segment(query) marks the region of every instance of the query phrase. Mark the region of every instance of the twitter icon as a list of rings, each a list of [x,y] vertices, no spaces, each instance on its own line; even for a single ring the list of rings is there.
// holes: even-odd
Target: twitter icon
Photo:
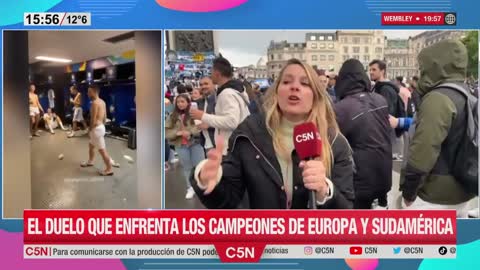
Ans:
[[[399,247],[395,247],[397,248],[393,248],[394,255],[395,254],[399,254],[401,252],[401,248]]]

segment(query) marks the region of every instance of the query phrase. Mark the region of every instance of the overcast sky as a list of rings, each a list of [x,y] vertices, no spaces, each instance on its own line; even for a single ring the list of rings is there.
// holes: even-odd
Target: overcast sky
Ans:
[[[246,66],[252,64],[256,65],[257,62],[261,56],[266,56],[268,46],[271,40],[277,41],[286,40],[290,42],[305,42],[305,34],[308,32],[335,32],[322,30],[316,31],[312,30],[306,31],[295,31],[291,30],[283,31],[218,31],[218,40],[219,52],[235,66]],[[407,38],[423,32],[422,30],[389,30],[384,32],[388,39],[401,38]]]

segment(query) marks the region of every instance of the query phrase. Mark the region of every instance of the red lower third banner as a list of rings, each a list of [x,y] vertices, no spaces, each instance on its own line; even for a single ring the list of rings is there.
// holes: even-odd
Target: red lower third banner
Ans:
[[[258,261],[264,251],[266,245],[299,245],[303,244],[336,245],[454,245],[456,241],[456,222],[455,211],[364,211],[358,210],[326,211],[207,211],[132,210],[120,211],[26,210],[24,214],[24,244],[29,245],[151,245],[161,244],[184,245],[214,245],[221,260],[227,262]]]

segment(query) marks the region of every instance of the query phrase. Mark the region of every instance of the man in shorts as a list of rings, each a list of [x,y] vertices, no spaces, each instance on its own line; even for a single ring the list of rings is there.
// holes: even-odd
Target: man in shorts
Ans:
[[[78,123],[81,123],[85,131],[86,129],[87,131],[87,125],[85,121],[83,116],[82,101],[82,96],[80,92],[78,90],[76,86],[71,86],[70,89],[70,93],[75,96],[73,97],[75,98],[70,98],[70,102],[74,105],[73,112],[73,117],[72,122],[73,128],[70,134],[68,134],[68,138],[71,138],[75,136],[75,131],[78,130]]]
[[[39,137],[40,136],[38,132],[38,125],[40,121],[40,112],[44,113],[44,111],[39,101],[38,95],[36,94],[35,93],[36,88],[34,84],[30,84],[29,89],[29,113],[31,121],[31,136],[35,136]]]
[[[88,89],[88,95],[92,102],[90,110],[90,128],[89,135],[90,139],[89,144],[89,157],[88,161],[81,164],[81,167],[88,167],[93,166],[93,163],[95,155],[95,148],[97,148],[99,152],[103,159],[106,169],[98,174],[105,176],[113,176],[113,165],[114,161],[110,157],[106,149],[105,140],[104,138],[105,134],[105,126],[104,124],[106,120],[106,107],[105,103],[99,96],[99,87],[95,85],[91,85]]]
[[[59,127],[63,130],[65,131],[68,129],[64,128],[64,127],[62,122],[60,118],[53,112],[51,108],[49,108],[48,110],[47,108],[47,113],[44,114],[43,117],[45,125],[45,128],[50,131],[51,134],[55,134],[55,132],[53,130]]]

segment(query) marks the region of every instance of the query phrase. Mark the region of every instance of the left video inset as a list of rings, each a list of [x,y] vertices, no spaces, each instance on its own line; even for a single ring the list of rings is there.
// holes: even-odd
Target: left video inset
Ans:
[[[24,209],[138,209],[137,166],[137,104],[135,31],[4,31],[3,94],[4,116],[3,127],[4,141],[3,218],[22,217]],[[153,209],[162,205],[152,205]]]

